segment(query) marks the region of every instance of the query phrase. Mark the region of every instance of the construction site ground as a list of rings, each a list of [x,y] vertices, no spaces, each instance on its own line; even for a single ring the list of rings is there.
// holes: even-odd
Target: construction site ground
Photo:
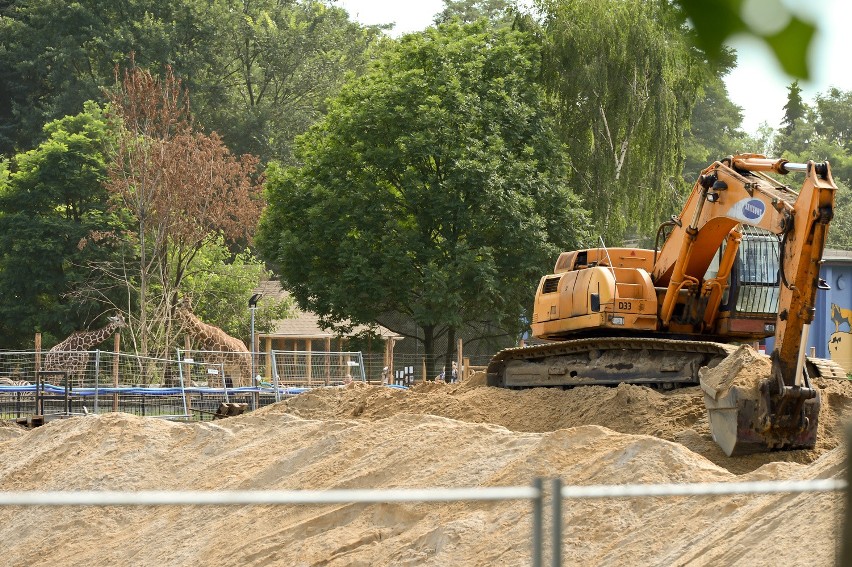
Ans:
[[[535,477],[561,477],[566,484],[680,483],[845,477],[844,429],[852,415],[852,382],[818,379],[815,384],[822,396],[818,444],[813,450],[772,453],[729,458],[713,443],[699,386],[665,392],[631,385],[514,391],[486,387],[481,375],[460,384],[424,383],[407,390],[355,383],[343,387],[314,390],[250,413],[213,422],[181,423],[117,413],[58,420],[28,431],[8,422],[0,430],[0,490],[211,490],[470,487],[530,485]],[[475,503],[349,504],[295,506],[197,507],[116,507],[0,508],[0,565],[286,566],[375,566],[379,565],[506,566],[530,565],[531,505],[525,501]],[[845,493],[787,494],[564,501],[563,552],[564,564],[626,567],[692,565],[760,566],[837,564]],[[752,363],[743,372],[766,372]]]

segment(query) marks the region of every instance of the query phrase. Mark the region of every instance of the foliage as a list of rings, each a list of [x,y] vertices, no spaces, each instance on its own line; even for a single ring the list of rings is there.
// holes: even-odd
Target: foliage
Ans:
[[[31,148],[37,143],[41,125],[51,119],[79,112],[85,99],[103,100],[102,87],[112,84],[115,65],[126,65],[132,53],[142,68],[160,69],[167,64],[192,92],[199,121],[207,128],[218,131],[238,153],[253,153],[264,158],[290,159],[290,142],[323,112],[325,99],[337,90],[347,72],[358,72],[366,61],[370,47],[378,42],[382,30],[374,26],[362,26],[349,20],[345,10],[312,0],[178,0],[170,3],[162,0],[80,0],[70,3],[57,0],[34,0],[14,3],[0,18],[0,154],[10,154],[14,148]]]
[[[699,62],[690,45],[677,13],[665,1],[623,0],[543,0],[545,49],[544,78],[546,86],[558,103],[557,109],[563,137],[568,147],[572,185],[593,211],[598,231],[613,243],[620,242],[628,225],[648,229],[656,225],[660,211],[669,209],[681,201],[680,165],[682,133],[694,103],[699,76],[696,67]]]
[[[250,238],[261,208],[260,185],[256,175],[257,159],[251,156],[234,157],[216,134],[205,135],[195,131],[189,119],[189,106],[187,94],[169,68],[162,79],[136,66],[125,71],[120,89],[110,93],[111,101],[123,127],[112,155],[107,188],[134,217],[139,254],[136,270],[139,286],[132,293],[138,295],[139,314],[132,323],[141,353],[148,354],[149,337],[166,333],[157,342],[168,346],[171,329],[162,322],[168,321],[187,269],[197,253],[209,239],[221,233],[229,242]]]
[[[742,110],[728,98],[727,90],[721,77],[713,75],[705,81],[692,112],[689,123],[690,129],[684,137],[684,180],[691,187],[700,172],[715,161],[739,151],[759,151],[744,145],[745,134],[739,129],[742,122]]]
[[[395,311],[409,315],[423,331],[425,352],[432,353],[432,340],[446,330],[449,347],[454,348],[453,332],[467,320],[490,318],[517,332],[539,276],[549,269],[559,251],[576,247],[585,235],[586,215],[565,185],[561,147],[552,132],[543,97],[534,80],[539,72],[539,48],[527,34],[507,30],[493,31],[482,21],[472,25],[452,23],[407,36],[390,48],[362,78],[352,80],[330,104],[328,115],[297,142],[298,167],[271,166],[267,171],[267,206],[258,229],[257,246],[263,257],[274,264],[301,307],[314,311],[328,324],[370,323],[382,312]]]
[[[112,82],[114,65],[124,61],[131,52],[136,52],[141,63],[157,68],[168,62],[182,75],[194,77],[198,69],[210,66],[217,33],[213,22],[206,17],[205,3],[192,0],[165,2],[158,0],[82,0],[70,3],[59,0],[18,2],[0,18],[0,36],[3,48],[0,52],[0,83],[6,87],[0,109],[7,109],[7,115],[0,114],[0,153],[9,153],[14,147],[34,147],[40,128],[46,121],[79,112],[85,100],[102,100],[101,88]]]
[[[507,27],[511,26],[518,11],[517,2],[510,0],[443,0],[444,8],[434,18],[435,24],[446,23],[457,17],[462,23],[473,23],[481,19],[486,19],[497,27]]]
[[[194,88],[196,108],[202,120],[219,131],[232,147],[257,155],[265,162],[273,158],[287,162],[292,159],[293,139],[321,116],[325,108],[325,99],[337,92],[348,72],[361,72],[368,59],[368,52],[381,36],[381,27],[363,26],[349,20],[345,10],[316,1],[283,2],[279,0],[232,1],[215,3],[215,20],[218,33],[216,44],[208,46],[217,58],[215,64],[205,70],[202,81],[203,88]]]
[[[830,226],[827,245],[833,248],[852,250],[852,196],[849,191],[852,184],[852,154],[847,146],[851,113],[843,103],[852,99],[852,93],[834,89],[817,96],[816,105],[812,107],[802,102],[796,102],[797,94],[794,83],[790,90],[790,101],[787,106],[800,109],[791,114],[790,124],[775,136],[773,154],[795,162],[805,162],[809,160],[828,160],[831,164],[833,177],[838,189],[835,198],[834,217]],[[793,176],[794,181],[802,176]],[[791,182],[794,186],[798,181]]]
[[[802,120],[805,116],[807,109],[801,95],[801,89],[798,84],[798,81],[794,81],[788,88],[788,96],[786,104],[783,108],[784,112],[784,116],[782,120],[782,125],[785,126],[785,133],[791,134],[796,125],[797,121]]]
[[[852,91],[842,91],[836,88],[831,88],[827,92],[816,97],[816,110],[820,119],[816,125],[816,133],[843,147],[848,152],[852,152]]]
[[[37,148],[17,155],[13,158],[11,173],[0,177],[0,312],[0,340],[7,348],[29,345],[34,332],[39,331],[55,337],[62,337],[77,329],[84,328],[105,311],[103,305],[117,302],[121,295],[111,282],[104,282],[96,297],[80,297],[78,291],[92,285],[92,266],[118,257],[127,250],[122,242],[124,223],[121,216],[110,211],[109,196],[101,184],[106,176],[105,147],[112,136],[110,126],[101,109],[95,103],[87,103],[83,113],[51,122],[44,128],[46,139]]]
[[[204,244],[187,268],[187,274],[181,292],[192,297],[197,304],[193,310],[204,321],[213,322],[228,334],[243,339],[246,345],[251,345],[251,318],[247,303],[248,299],[261,282],[270,279],[272,275],[248,249],[233,256],[228,249],[223,238],[219,237]],[[293,317],[293,301],[289,297],[283,300],[265,298],[258,303],[255,313],[255,332],[270,332],[273,328],[273,321]]]
[[[749,35],[764,43],[770,49],[785,72],[794,77],[805,79],[809,77],[807,53],[815,33],[815,26],[799,17],[779,0],[769,0],[765,2],[750,2],[746,0],[676,0],[695,27],[697,45],[712,57],[717,58],[723,53],[726,40],[737,34]]]

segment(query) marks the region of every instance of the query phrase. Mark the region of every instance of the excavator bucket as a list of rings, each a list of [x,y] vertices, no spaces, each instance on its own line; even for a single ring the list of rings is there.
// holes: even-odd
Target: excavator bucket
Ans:
[[[812,449],[816,443],[820,402],[819,394],[814,388],[805,387],[783,386],[772,374],[769,358],[754,351],[749,347],[743,346],[715,367],[701,369],[700,382],[709,416],[711,432],[714,440],[729,457],[780,449]]]

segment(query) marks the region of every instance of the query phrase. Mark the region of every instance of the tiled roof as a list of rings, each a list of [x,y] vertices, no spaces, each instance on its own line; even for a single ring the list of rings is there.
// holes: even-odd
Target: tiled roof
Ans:
[[[310,338],[318,339],[325,338],[334,338],[338,336],[335,332],[321,328],[318,316],[310,312],[303,311],[294,306],[295,318],[274,320],[274,330],[270,333],[258,334],[260,338],[269,337]],[[253,292],[258,293],[263,293],[264,297],[282,300],[289,297],[289,293],[281,288],[280,283],[276,280],[269,280],[260,284]],[[374,331],[384,338],[394,338],[401,339],[401,336],[382,326],[376,325]],[[368,330],[366,326],[357,326],[349,336]]]

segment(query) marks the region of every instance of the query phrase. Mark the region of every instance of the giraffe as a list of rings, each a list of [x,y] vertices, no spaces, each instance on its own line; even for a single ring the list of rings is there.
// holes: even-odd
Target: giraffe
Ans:
[[[251,354],[244,342],[227,334],[219,328],[202,322],[192,311],[189,297],[184,297],[175,309],[175,315],[183,331],[187,333],[197,349],[208,351],[205,355],[205,361],[214,364],[221,364],[227,372],[236,371],[234,378],[225,380],[228,387],[235,386],[251,386]]]
[[[46,371],[64,371],[71,375],[78,375],[83,373],[87,367],[89,356],[89,349],[103,342],[117,330],[126,326],[125,319],[120,312],[113,316],[109,317],[109,323],[103,328],[90,331],[76,331],[64,340],[53,347],[46,353],[42,367]]]

